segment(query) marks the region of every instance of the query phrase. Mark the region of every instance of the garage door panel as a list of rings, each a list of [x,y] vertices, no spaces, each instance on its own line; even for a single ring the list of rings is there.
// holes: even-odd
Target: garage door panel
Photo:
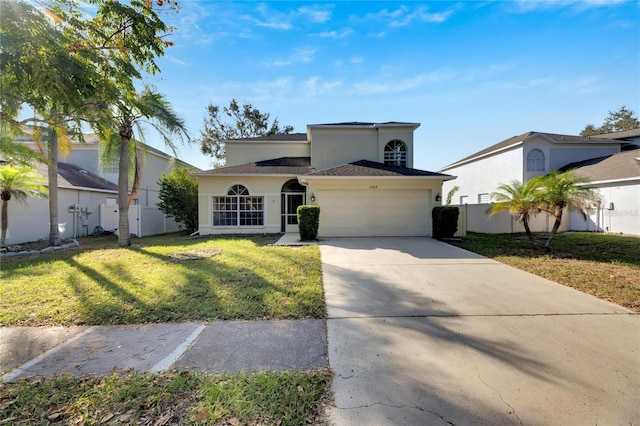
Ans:
[[[373,191],[365,193],[358,191],[323,191],[319,193],[319,198],[321,207],[320,228],[319,236],[421,236],[430,235],[431,230],[430,221],[429,191],[405,190],[403,191]]]

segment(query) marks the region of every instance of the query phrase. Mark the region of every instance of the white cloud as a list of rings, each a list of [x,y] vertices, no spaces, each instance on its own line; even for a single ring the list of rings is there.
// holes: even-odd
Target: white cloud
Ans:
[[[324,38],[340,39],[344,38],[355,32],[351,28],[347,28],[340,31],[335,30],[318,33],[318,36]]]
[[[565,8],[569,8],[580,11],[588,9],[592,9],[602,7],[607,7],[625,3],[629,0],[517,0],[511,4],[510,2],[511,9],[518,13],[526,13],[538,10],[543,10]]]
[[[310,96],[312,97],[326,95],[338,88],[342,85],[342,81],[338,80],[330,81],[322,81],[320,77],[314,76],[304,82],[303,85],[305,89],[305,94],[308,98]]]
[[[190,65],[186,62],[172,56],[168,56],[167,54],[166,58],[171,62],[177,65],[182,66],[187,66]]]
[[[298,12],[301,16],[306,17],[312,22],[318,23],[322,23],[326,22],[330,20],[332,15],[332,11],[326,8],[323,8],[317,5],[313,6],[304,6],[299,8]]]
[[[375,20],[386,21],[390,27],[403,27],[411,24],[415,22],[432,23],[441,23],[446,21],[455,13],[455,9],[451,9],[441,12],[429,12],[429,8],[426,6],[419,6],[412,10],[408,7],[402,4],[400,7],[394,10],[383,9],[375,13],[370,13],[365,16],[365,20]]]
[[[355,83],[354,86],[356,93],[365,95],[370,94],[399,93],[408,91],[430,84],[441,83],[455,78],[460,74],[455,71],[448,69],[442,69],[426,73],[421,73],[413,76],[402,78],[394,78],[391,76],[375,80],[371,80]]]
[[[353,56],[350,60],[351,63],[354,64],[359,64],[363,62],[363,58],[359,56]]]
[[[275,60],[270,62],[265,62],[265,65],[270,66],[284,66],[291,65],[295,63],[308,63],[312,62],[315,58],[315,54],[317,49],[295,49],[288,57],[280,59]]]

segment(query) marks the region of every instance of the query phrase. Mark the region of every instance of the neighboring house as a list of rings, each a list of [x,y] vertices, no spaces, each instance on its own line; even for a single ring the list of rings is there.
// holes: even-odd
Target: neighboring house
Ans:
[[[117,185],[75,165],[61,162],[58,166],[58,179],[59,229],[61,238],[65,239],[89,235],[100,222],[100,206],[107,203],[108,199],[117,197]],[[7,245],[47,239],[49,234],[49,216],[48,199],[31,198],[26,199],[27,204],[12,201],[8,203],[8,224]],[[47,165],[39,165],[35,168],[46,180],[47,174]]]
[[[586,221],[578,213],[572,213],[570,221],[564,221],[561,230],[607,231],[637,234],[640,218],[637,201],[640,188],[637,182],[638,178],[637,165],[631,159],[635,154],[626,154],[640,147],[640,129],[586,137],[537,132],[530,132],[510,138],[477,152],[441,169],[441,171],[458,177],[454,182],[444,182],[443,189],[445,195],[455,186],[459,188],[452,203],[464,206],[468,230],[479,232],[519,232],[523,230],[521,225],[505,217],[496,216],[488,220],[485,212],[491,200],[490,195],[501,184],[509,184],[512,180],[525,181],[539,175],[544,175],[555,170],[575,169],[577,174],[583,175],[592,181],[593,186],[599,188],[605,203],[596,207],[593,214]],[[553,221],[544,215],[532,218],[531,226],[533,231],[549,231]],[[624,161],[628,162],[625,168],[619,164]],[[608,208],[619,205],[618,210]],[[615,167],[619,170],[607,170]]]
[[[566,165],[560,170],[572,170],[575,174],[588,179],[587,185],[598,189],[602,202],[592,214],[589,221],[585,222],[579,214],[573,213],[571,217],[571,230],[600,231],[640,235],[640,148],[621,152],[610,156],[597,158]]]
[[[108,188],[86,187],[92,190],[100,189],[100,205],[109,207],[95,208],[95,195],[89,196],[90,201],[83,195],[78,195],[74,201],[59,196],[59,214],[61,237],[93,235],[95,227],[99,225],[106,231],[117,231],[117,193],[118,161],[113,161],[103,165],[100,158],[100,142],[95,134],[86,134],[84,143],[72,140],[72,149],[68,156],[60,158],[61,166],[60,174],[67,173],[72,167],[76,172],[76,176],[90,176],[108,184]],[[131,233],[137,236],[145,236],[177,231],[180,226],[171,218],[167,218],[158,208],[160,186],[159,181],[162,173],[170,172],[174,166],[186,167],[194,170],[198,169],[161,151],[141,143],[138,154],[142,161],[142,172],[139,187],[130,212],[130,221]],[[48,237],[48,207],[30,208],[35,204],[39,205],[44,201],[28,198],[29,208],[14,206],[21,209],[19,215],[24,216],[25,223],[39,224],[30,228],[20,229],[10,218],[10,226],[12,230],[12,240],[6,242],[14,244]],[[72,232],[73,224],[63,217],[63,213],[68,211],[71,205],[77,205],[83,212],[90,211],[88,222],[82,224],[87,227],[79,228]],[[82,194],[85,186],[72,179],[59,187]],[[38,146],[29,135],[19,137],[16,139],[35,150]],[[46,166],[42,165],[37,168],[46,177]]]
[[[221,168],[195,173],[199,183],[199,230],[201,235],[231,233],[274,233],[298,231],[296,212],[298,205],[316,204],[321,207],[319,236],[430,236],[432,232],[431,209],[440,204],[443,181],[450,180],[452,176],[412,168],[414,151],[413,133],[420,123],[373,123],[351,122],[346,123],[307,125],[307,133],[269,136],[225,141],[227,165]]]
[[[625,142],[613,139],[596,137],[585,137],[536,132],[528,132],[521,135],[512,137],[473,154],[443,168],[441,172],[457,176],[456,182],[448,182],[443,185],[443,190],[446,195],[454,185],[459,187],[453,202],[460,204],[481,204],[490,202],[490,194],[495,191],[500,184],[507,184],[514,180],[525,181],[539,175],[544,175],[569,163],[610,155],[620,152]]]

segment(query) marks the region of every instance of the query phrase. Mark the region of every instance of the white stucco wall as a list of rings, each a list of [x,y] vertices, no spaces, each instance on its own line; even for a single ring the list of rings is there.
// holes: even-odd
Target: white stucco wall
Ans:
[[[502,212],[491,216],[487,211],[491,206],[491,204],[468,204],[464,205],[456,205],[460,210],[465,213],[467,231],[472,232],[495,234],[510,233],[521,233],[526,232],[521,222],[515,220],[513,216],[508,212]],[[529,227],[532,232],[550,232],[556,219],[546,213],[542,213],[531,217],[529,223]],[[564,232],[570,230],[571,224],[571,219],[567,213],[560,224],[559,232]]]
[[[260,161],[285,157],[308,157],[312,154],[309,142],[305,141],[303,142],[226,142],[226,166],[240,165]]]
[[[459,190],[454,196],[452,200],[453,205],[459,203],[461,197],[468,196],[466,203],[471,204],[478,204],[480,194],[489,194],[497,189],[498,185],[509,182],[514,179],[522,180],[523,171],[522,150],[521,146],[503,152],[486,157],[481,160],[448,169],[443,170],[443,173],[450,174],[458,178],[443,183],[442,195],[444,201],[448,193],[454,186],[458,186]]]
[[[571,229],[578,231],[600,231],[625,234],[640,235],[640,179],[630,181],[605,183],[592,185],[598,189],[602,202],[599,208],[591,214],[589,219],[586,222],[579,213],[573,213],[571,217]]]
[[[201,235],[239,233],[277,233],[281,231],[281,194],[282,186],[289,180],[296,177],[276,176],[272,177],[256,176],[216,176],[215,178],[204,176],[198,178],[199,184],[199,229]],[[245,186],[251,195],[264,196],[264,226],[220,227],[213,227],[213,196],[226,196],[229,188],[237,184]]]
[[[92,235],[94,229],[99,223],[99,204],[106,204],[106,198],[116,196],[111,193],[59,188],[58,200],[59,210],[58,214],[60,235],[64,239],[74,237],[74,215],[69,212],[69,206],[76,204],[82,208],[88,208],[89,216],[75,216],[76,236]],[[12,199],[8,205],[8,230],[6,244],[16,244],[44,239],[48,241],[49,231],[49,211],[47,199],[27,198],[27,205],[19,203]]]

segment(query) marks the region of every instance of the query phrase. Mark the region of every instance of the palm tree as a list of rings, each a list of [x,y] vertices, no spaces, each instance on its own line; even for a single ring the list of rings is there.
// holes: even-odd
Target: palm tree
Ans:
[[[541,186],[541,177],[536,177],[524,183],[514,179],[510,184],[503,184],[499,185],[496,191],[491,193],[491,198],[497,202],[488,209],[492,216],[500,212],[509,211],[514,217],[518,221],[522,222],[529,240],[534,243],[533,237],[529,227],[529,221],[532,214],[536,214],[540,211],[538,207],[539,199],[538,199]]]
[[[12,197],[21,202],[26,202],[27,196],[42,197],[47,197],[47,188],[43,185],[46,181],[36,170],[30,167],[26,166],[15,167],[6,165],[8,166],[0,166],[0,199],[2,200],[1,215],[2,226],[1,226],[0,247],[4,247],[8,225],[8,202]]]
[[[122,104],[118,105],[114,111],[114,119],[118,124],[119,128],[117,133],[109,129],[96,129],[99,136],[107,144],[103,152],[103,156],[117,158],[119,163],[118,188],[119,221],[118,228],[118,236],[119,246],[126,247],[131,245],[128,215],[129,206],[135,197],[140,177],[140,163],[137,153],[139,140],[143,138],[141,124],[147,124],[154,128],[162,137],[166,146],[176,153],[176,147],[171,138],[172,136],[176,136],[182,141],[189,138],[185,123],[175,112],[162,95],[147,87],[133,100],[126,105]],[[131,194],[129,194],[129,176],[130,164],[132,157],[134,161],[134,177]],[[138,134],[139,138],[134,138],[134,133]]]
[[[550,244],[559,229],[565,208],[572,208],[576,210],[586,219],[589,212],[593,211],[595,203],[598,201],[598,196],[594,189],[582,185],[589,180],[575,175],[570,171],[563,172],[555,171],[545,176],[542,180],[542,190],[540,196],[540,209],[550,214],[555,218],[555,222],[551,232],[545,245],[545,249],[549,250]]]

